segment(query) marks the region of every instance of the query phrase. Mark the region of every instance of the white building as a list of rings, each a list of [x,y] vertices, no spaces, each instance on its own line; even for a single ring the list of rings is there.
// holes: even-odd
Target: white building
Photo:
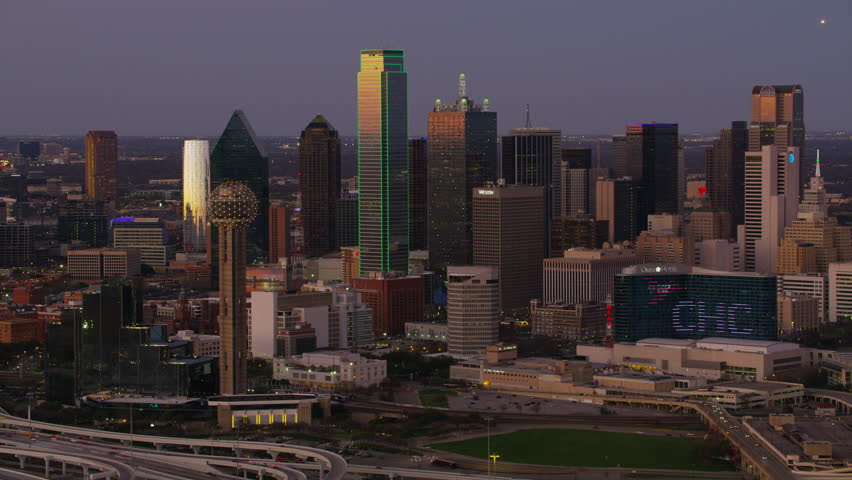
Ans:
[[[183,241],[184,251],[201,252],[206,250],[207,203],[209,192],[210,175],[209,158],[209,144],[207,140],[185,140],[183,148]]]
[[[385,360],[369,359],[354,353],[344,352],[316,352],[297,355],[286,358],[274,358],[273,363],[273,380],[287,380],[290,384],[306,386],[312,389],[327,390],[340,390],[350,388],[368,388],[378,385],[387,378],[387,365]]]
[[[680,236],[682,231],[683,219],[681,215],[673,214],[652,214],[647,216],[647,231],[652,232],[661,232],[665,233],[670,232],[676,236]]]
[[[442,342],[447,343],[448,329],[447,324],[443,323],[413,322],[405,322],[405,334],[406,338],[414,340],[420,340]]]
[[[800,178],[798,165],[800,152],[799,147],[778,148],[774,146],[763,146],[760,152],[747,152],[745,160],[745,220],[744,237],[741,242],[743,246],[745,270],[772,273],[776,271],[778,245],[784,234],[784,229],[795,220],[798,211]]]
[[[778,297],[797,295],[802,295],[816,298],[818,301],[818,318],[821,323],[825,322],[826,312],[828,306],[827,297],[828,288],[827,285],[827,275],[823,274],[786,274],[777,276]]]
[[[641,259],[631,249],[591,249],[576,248],[565,251],[563,258],[546,258],[543,263],[544,287],[543,295],[545,304],[554,304],[558,303],[573,304],[583,301],[604,301],[611,294],[615,275],[620,274],[624,268],[642,263]]]
[[[500,314],[500,297],[499,270],[495,267],[449,266],[447,274],[448,353],[462,355],[480,354],[485,351],[486,346],[497,343]]]
[[[852,262],[834,263],[829,264],[829,271],[828,275],[829,285],[829,309],[828,322],[835,322],[852,319]]]

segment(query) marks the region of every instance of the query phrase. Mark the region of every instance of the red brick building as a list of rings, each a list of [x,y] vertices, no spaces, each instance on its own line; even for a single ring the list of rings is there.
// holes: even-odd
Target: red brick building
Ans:
[[[0,344],[31,342],[38,341],[39,320],[35,318],[17,318],[13,319],[0,321]]]
[[[373,276],[353,278],[351,282],[352,288],[362,294],[362,301],[373,309],[373,331],[375,336],[387,335],[391,336],[404,334],[405,322],[418,322],[423,320],[424,310],[424,282],[422,276],[407,277],[388,274],[377,274]]]

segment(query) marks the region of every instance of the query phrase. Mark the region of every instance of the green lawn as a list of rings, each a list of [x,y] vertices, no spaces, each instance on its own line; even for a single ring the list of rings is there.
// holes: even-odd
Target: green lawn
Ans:
[[[447,390],[435,389],[422,389],[417,392],[422,406],[436,408],[434,407],[443,408],[447,408],[448,405],[447,395],[455,396],[456,392]]]
[[[591,430],[551,429],[526,429],[507,434],[491,435],[491,452],[501,455],[498,461],[518,463],[565,466],[604,467],[657,468],[665,469],[718,471],[735,469],[731,464],[716,460],[706,460],[697,455],[696,448],[702,440],[662,436],[607,432]],[[463,441],[433,444],[432,448],[474,457],[485,458],[488,440],[484,436]]]

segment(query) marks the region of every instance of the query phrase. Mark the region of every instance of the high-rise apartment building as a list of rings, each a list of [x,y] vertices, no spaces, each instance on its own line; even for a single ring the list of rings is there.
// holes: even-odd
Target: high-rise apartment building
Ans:
[[[85,157],[86,161],[85,184],[85,191],[87,196],[93,199],[100,200],[115,201],[118,197],[118,183],[117,179],[118,171],[118,137],[114,131],[88,131],[85,137]]]
[[[208,140],[185,140],[183,147],[183,244],[185,252],[206,252],[208,218],[207,211],[207,201],[210,189],[210,165],[209,144]]]
[[[337,246],[336,221],[336,210],[341,188],[340,168],[341,160],[340,141],[337,130],[321,115],[317,114],[301,133],[299,144],[299,184],[301,199],[301,226],[303,230],[303,247],[306,258],[320,257],[335,250]]]
[[[615,277],[614,305],[615,315],[614,333],[618,341],[636,341],[648,338],[690,338],[719,337],[761,340],[774,340],[777,336],[777,310],[776,279],[774,275],[749,272],[721,272],[677,265],[643,264],[628,268]]]
[[[747,123],[743,121],[733,121],[730,128],[721,129],[719,140],[714,141],[713,146],[707,149],[705,167],[707,196],[709,196],[712,210],[719,212],[728,212],[731,222],[728,226],[728,230],[724,232],[725,236],[715,238],[733,238],[735,234],[735,226],[744,223],[744,188],[745,154],[748,142],[748,132]]]
[[[748,151],[753,152],[760,151],[764,146],[773,145],[780,150],[789,147],[804,147],[805,136],[803,88],[799,85],[758,85],[753,87],[751,98],[751,116],[748,128]],[[798,170],[798,178],[805,178],[801,160],[796,166]]]
[[[828,274],[829,288],[828,292],[829,306],[829,311],[827,320],[832,323],[837,322],[848,321],[852,319],[852,262],[844,263],[833,263],[829,265]]]
[[[245,393],[247,389],[248,331],[246,292],[246,230],[258,212],[258,199],[248,185],[235,181],[228,181],[223,183],[214,190],[209,198],[210,218],[218,229],[219,267],[219,331],[221,336],[219,361],[220,393],[224,395]]]
[[[744,238],[739,242],[743,245],[745,267],[746,271],[775,272],[776,268],[778,247],[786,226],[790,224],[796,217],[799,195],[799,168],[797,164],[799,160],[799,149],[794,147],[779,149],[769,144],[757,152],[747,152],[745,160],[745,215]]]
[[[411,251],[426,249],[428,233],[428,179],[427,156],[427,138],[410,138],[408,142],[409,182],[409,247]]]
[[[290,222],[289,207],[285,202],[275,201],[270,204],[269,213],[269,259],[270,263],[278,263],[283,258],[289,257],[290,253]]]
[[[407,271],[409,249],[408,190],[407,79],[402,50],[377,49],[361,51],[361,68],[358,74],[358,165],[360,266],[362,275],[371,272]]]
[[[494,267],[448,266],[447,278],[448,353],[466,355],[482,354],[488,345],[497,344],[500,316],[500,284],[499,269]]]
[[[530,300],[541,297],[542,261],[545,255],[541,233],[545,224],[544,200],[545,188],[540,186],[495,184],[473,189],[473,265],[498,267],[500,274],[500,290],[501,310],[507,315],[516,310],[528,308]]]
[[[612,292],[614,277],[627,267],[641,263],[641,259],[630,249],[621,248],[592,250],[579,248],[565,251],[562,258],[548,258],[543,261],[544,278],[543,299],[545,304],[574,304],[585,301],[604,302]]]
[[[595,218],[600,221],[607,221],[609,230],[608,235],[608,242],[615,243],[629,241],[633,241],[640,232],[647,221],[647,216],[643,220],[641,216],[643,208],[641,204],[644,189],[639,183],[632,180],[627,176],[615,179],[606,179],[600,178],[596,180]]]
[[[269,162],[256,140],[254,132],[245,115],[241,110],[235,110],[210,155],[210,186],[211,190],[228,181],[242,182],[251,189],[258,201],[258,214],[247,230],[248,260],[267,260],[269,252],[268,240],[269,202]],[[215,255],[218,250],[214,244],[207,248]],[[214,232],[211,239],[215,244],[218,240]],[[214,257],[211,264],[217,264]]]
[[[561,193],[561,179],[562,165],[561,142],[562,135],[560,130],[528,126],[523,128],[517,128],[510,130],[509,136],[502,137],[502,177],[507,184],[517,184],[541,186],[545,188],[546,207],[545,211],[547,219],[560,215],[562,202]]]
[[[486,99],[479,105],[466,94],[466,77],[462,73],[459,78],[459,91],[456,100],[450,104],[442,104],[439,99],[428,116],[428,217],[429,227],[428,244],[431,268],[444,272],[447,265],[466,265],[472,262],[472,190],[496,179],[498,167],[497,143],[497,116],[495,112],[489,112]]]
[[[560,189],[561,207],[558,215],[565,217],[575,217],[590,213],[590,199],[589,178],[591,166],[592,152],[591,148],[570,148],[561,150],[561,160]]]

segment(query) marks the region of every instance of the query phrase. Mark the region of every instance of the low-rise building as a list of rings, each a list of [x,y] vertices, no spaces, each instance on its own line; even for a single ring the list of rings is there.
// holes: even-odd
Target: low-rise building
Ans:
[[[273,358],[273,379],[278,380],[287,380],[290,384],[306,386],[313,389],[338,391],[353,388],[370,388],[378,385],[387,378],[387,362],[383,360],[369,359],[354,353],[336,351],[307,353],[286,358]]]
[[[407,339],[412,340],[433,341],[447,343],[448,325],[444,323],[412,322],[405,322],[405,335]]]
[[[107,248],[99,248],[97,249],[74,250],[68,252],[67,262],[69,275],[76,280],[98,280],[103,278],[136,276],[140,274],[141,257],[138,249],[128,249],[122,250]]]
[[[214,335],[198,334],[191,330],[179,330],[177,334],[169,338],[170,342],[178,340],[191,342],[192,354],[197,357],[204,356],[218,357],[220,352],[220,345],[221,343],[219,335]]]
[[[612,347],[592,345],[577,345],[577,355],[587,358],[592,363],[616,365],[642,371],[695,376],[711,379],[744,379],[761,380],[770,379],[787,370],[800,368],[805,365],[804,357],[805,352],[798,344],[785,342],[716,338],[705,338],[701,340],[650,338],[634,342],[615,343]]]
[[[561,303],[545,305],[538,300],[534,300],[530,302],[531,333],[550,336],[577,342],[590,342],[603,339],[606,335],[606,318],[607,314],[606,305],[600,302],[584,301],[573,304],[565,304]]]
[[[39,320],[36,318],[14,318],[6,320],[0,320],[0,344],[34,342],[39,341]]]

